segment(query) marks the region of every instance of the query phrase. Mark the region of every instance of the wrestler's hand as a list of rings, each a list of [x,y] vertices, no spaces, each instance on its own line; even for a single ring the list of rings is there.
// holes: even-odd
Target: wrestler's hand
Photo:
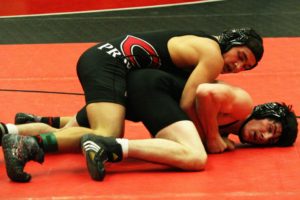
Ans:
[[[234,141],[231,140],[226,137],[223,137],[223,139],[227,146],[227,149],[225,149],[230,151],[235,149],[235,145]]]
[[[227,144],[219,134],[218,134],[214,137],[208,137],[206,143],[206,147],[208,152],[211,153],[221,153],[225,151],[228,147],[228,145]]]

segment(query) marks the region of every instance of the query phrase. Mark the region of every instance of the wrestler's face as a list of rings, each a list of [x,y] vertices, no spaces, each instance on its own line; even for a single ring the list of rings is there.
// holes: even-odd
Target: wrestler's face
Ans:
[[[246,46],[235,46],[237,47],[232,47],[230,50],[223,54],[224,64],[223,71],[222,69],[222,74],[229,73],[236,73],[247,70],[251,69],[256,63],[256,59],[254,55],[250,49]]]
[[[254,144],[259,145],[271,145],[277,142],[282,132],[282,127],[281,123],[275,121],[270,119],[262,119],[256,120],[258,119],[252,119],[245,125],[242,131],[242,135],[241,136],[244,143]]]

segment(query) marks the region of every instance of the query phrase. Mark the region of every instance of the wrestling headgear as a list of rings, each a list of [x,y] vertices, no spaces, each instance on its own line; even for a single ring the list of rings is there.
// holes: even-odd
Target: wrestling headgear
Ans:
[[[277,146],[292,146],[295,141],[297,137],[298,130],[298,126],[296,114],[292,111],[292,107],[287,105],[283,103],[282,104],[275,102],[269,102],[271,103],[267,103],[255,106],[251,115],[247,119],[241,127],[239,131],[239,136],[241,141],[243,142],[243,140],[241,136],[242,130],[246,123],[253,119],[266,119],[264,118],[272,119],[276,121],[281,123],[282,127],[282,132],[280,137],[278,141],[274,144],[272,145]]]
[[[236,28],[238,29],[234,29],[226,30],[221,33],[219,40],[220,45],[222,53],[222,54],[230,50],[232,47],[237,46],[242,46],[244,45],[248,47],[253,53],[256,59],[256,64],[249,69],[247,70],[254,68],[261,59],[263,55],[264,50],[263,45],[263,41],[261,37],[251,28]]]

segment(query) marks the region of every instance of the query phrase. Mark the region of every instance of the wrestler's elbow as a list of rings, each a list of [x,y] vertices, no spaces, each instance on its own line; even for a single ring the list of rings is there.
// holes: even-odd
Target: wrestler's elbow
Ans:
[[[193,111],[193,103],[194,101],[192,100],[182,99],[180,103],[180,108],[186,113],[190,116]]]
[[[189,107],[187,101],[186,100],[182,98],[180,102],[180,107],[183,111],[187,111]]]

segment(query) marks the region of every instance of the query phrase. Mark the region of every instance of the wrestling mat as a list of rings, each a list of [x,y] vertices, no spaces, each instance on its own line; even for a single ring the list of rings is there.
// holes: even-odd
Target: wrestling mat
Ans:
[[[95,182],[91,180],[85,166],[85,161],[82,155],[48,155],[43,165],[35,163],[29,163],[25,169],[32,173],[33,178],[31,182],[27,184],[12,183],[6,176],[2,151],[0,155],[0,199],[160,199],[266,199],[281,200],[296,199],[300,197],[300,175],[299,171],[300,161],[300,144],[298,139],[295,146],[286,148],[243,148],[217,155],[209,155],[208,164],[205,171],[199,172],[185,172],[175,171],[164,166],[133,160],[110,166],[104,182]],[[75,94],[82,93],[79,83],[76,78],[75,66],[78,57],[84,50],[94,44],[88,43],[72,44],[0,45],[0,66],[1,64],[0,87],[7,89],[53,91],[75,93],[74,95],[10,91],[0,91],[0,103],[1,107],[0,118],[2,122],[12,122],[16,112],[24,111],[41,115],[73,115],[84,103],[83,96]],[[300,38],[265,38],[265,54],[263,60],[256,69],[252,71],[219,77],[221,79],[240,86],[250,92],[256,104],[270,101],[282,101],[292,104],[296,112],[300,114],[299,90],[300,62],[297,54],[300,50]],[[129,138],[146,138],[150,136],[142,125],[138,123],[127,122],[125,136]]]
[[[33,175],[30,183],[13,183],[6,175],[2,150],[0,152],[0,199],[31,200],[67,200],[80,199],[84,200],[95,199],[111,200],[115,199],[172,200],[178,199],[191,200],[262,200],[266,199],[279,200],[295,200],[300,199],[300,139],[298,138],[294,146],[286,148],[258,148],[240,147],[234,151],[221,154],[209,155],[208,162],[205,170],[201,172],[184,172],[171,169],[165,166],[136,160],[130,160],[108,166],[104,182],[96,182],[91,179],[87,171],[84,158],[81,154],[47,155],[42,165],[32,162],[28,163],[25,169]],[[76,76],[76,62],[82,52],[95,43],[54,43],[50,44],[0,44],[0,111],[0,121],[7,123],[13,123],[15,113],[22,111],[42,115],[74,115],[84,104],[81,88]],[[220,79],[243,88],[251,94],[256,104],[272,101],[285,102],[292,105],[297,114],[300,115],[300,80],[300,62],[299,58],[300,46],[300,37],[264,37],[265,51],[263,59],[254,70],[237,74],[225,75],[220,76]],[[149,134],[142,124],[126,121],[125,137],[134,139],[149,138]],[[41,93],[40,91],[55,92],[59,93]],[[231,138],[238,141],[236,137]],[[7,15],[16,13],[6,13]]]

